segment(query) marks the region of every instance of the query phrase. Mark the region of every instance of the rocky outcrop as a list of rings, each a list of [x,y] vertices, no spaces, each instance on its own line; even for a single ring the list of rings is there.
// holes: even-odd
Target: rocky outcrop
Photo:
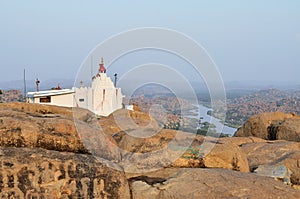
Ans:
[[[276,121],[271,124],[268,129],[269,137],[269,139],[276,140],[282,140],[295,141],[300,142],[300,117],[296,117],[294,118],[289,118],[282,121]]]
[[[268,177],[260,176],[248,172],[249,168],[253,171],[258,168],[285,168],[291,172],[290,179],[294,187],[300,183],[299,161],[300,155],[300,143],[283,141],[270,142],[256,137],[238,137],[217,139],[169,129],[161,129],[154,119],[145,114],[138,111],[119,110],[108,117],[97,118],[90,112],[82,109],[19,103],[0,104],[0,198],[169,198],[234,198],[270,198],[274,197],[285,198],[299,198],[299,192],[281,182]],[[283,176],[274,175],[279,179]]]
[[[273,112],[271,113],[263,113],[252,117],[240,128],[237,131],[234,135],[236,137],[245,137],[252,136],[257,137],[268,140],[274,140],[283,139],[291,141],[300,141],[300,117],[294,114],[287,114],[279,112]]]
[[[0,198],[44,198],[48,199],[69,198],[109,198],[113,199],[118,198],[130,198],[130,194],[128,184],[126,179],[124,173],[113,168],[111,162],[109,168],[105,163],[105,161],[99,162],[92,155],[77,154],[65,152],[49,151],[49,150],[34,148],[36,149],[22,148],[7,147],[5,148],[0,148]]]
[[[149,176],[145,175],[146,176],[132,178],[131,184],[132,196],[133,199],[146,199],[159,198],[163,199],[200,198],[300,198],[300,192],[295,190],[279,181],[249,173],[245,173],[222,169],[179,169],[176,171],[172,171],[172,176],[164,178],[159,178],[153,174]]]
[[[248,143],[255,143],[266,142],[268,141],[260,138],[254,137],[226,137],[219,139],[219,140],[223,142],[224,141],[237,146],[241,146]]]
[[[241,146],[241,149],[246,153],[250,168],[253,171],[261,165],[274,166],[286,166],[291,172],[291,183],[295,185],[300,185],[300,162],[299,164],[300,156],[300,143],[296,142],[278,141],[271,141],[263,143],[264,142],[258,143],[249,143]]]
[[[150,170],[155,170],[163,168],[170,166],[173,162],[183,154],[186,149],[185,146],[190,146],[190,144],[196,146],[203,142],[203,137],[196,138],[194,134],[187,133],[180,131],[165,129],[153,133],[153,129],[139,129],[141,135],[153,134],[153,136],[146,138],[140,138],[132,136],[123,132],[114,135],[119,147],[122,149],[122,160],[121,164],[124,168],[126,172],[131,172],[136,173],[147,172]]]
[[[211,138],[211,140],[206,140],[205,142],[193,147],[191,147],[178,159],[173,163],[172,162],[172,167],[181,167],[189,168],[193,167],[200,168],[224,168],[232,170],[240,171],[245,172],[249,172],[249,167],[247,158],[245,154],[238,145],[230,143],[228,139],[219,139],[221,140]]]
[[[52,106],[39,105],[35,104],[16,103],[0,104],[0,146],[7,147],[17,147],[38,148],[42,148],[50,150],[71,152],[78,153],[90,153],[109,160],[116,160],[120,159],[120,154],[118,150],[114,148],[115,142],[112,138],[100,139],[106,137],[103,131],[97,129],[97,121],[91,113],[83,109],[75,109]],[[79,134],[77,130],[81,131]]]
[[[265,113],[251,117],[235,134],[235,139],[246,139],[242,136],[254,136],[262,138],[266,140],[257,142],[240,143],[241,148],[246,154],[251,171],[255,171],[258,167],[264,173],[268,173],[265,168],[278,168],[285,167],[291,172],[290,176],[290,180],[293,185],[300,185],[300,168],[299,164],[300,154],[300,143],[296,143],[300,141],[300,117],[294,114],[286,114],[278,112],[273,113]],[[268,140],[282,140],[280,141],[267,141]],[[288,141],[295,141],[297,142],[286,142]],[[228,138],[232,140],[234,138]],[[281,141],[286,139],[287,141]]]
[[[249,167],[246,155],[244,153],[237,145],[233,144],[227,140],[220,140],[213,138],[209,138],[205,139],[203,136],[172,130],[163,129],[153,136],[149,138],[138,138],[128,135],[124,131],[114,135],[119,147],[123,150],[122,154],[124,167],[127,172],[138,172],[141,168],[144,171],[167,167],[186,168],[223,168],[246,172],[249,172]],[[139,134],[143,134],[142,130]],[[177,135],[181,133],[181,137]],[[166,148],[166,150],[161,150]]]
[[[143,112],[137,111],[133,111],[121,109],[122,110],[118,110],[107,117],[103,117],[99,120],[99,124],[100,126],[103,130],[107,134],[113,135],[119,132],[124,132],[134,134],[133,130],[137,130],[140,131],[136,133],[140,133],[143,131],[151,131],[149,130],[156,131],[156,132],[161,129],[158,125],[156,121],[147,114]]]
[[[23,112],[35,114],[57,114],[66,116],[71,117],[73,116],[73,113],[71,108],[60,107],[56,106],[49,106],[38,104],[32,104],[24,103],[18,102],[20,103],[15,102],[17,103],[6,103],[0,104],[0,110],[11,110],[21,112]]]
[[[262,176],[268,176],[281,181],[288,185],[292,184],[291,183],[291,172],[287,167],[283,165],[279,166],[273,165],[261,165],[256,169],[254,171],[255,173]]]
[[[231,144],[228,142],[220,141],[222,142],[217,142],[213,147],[211,151],[203,158],[203,163],[204,167],[213,168],[224,168],[239,171],[245,172],[249,172],[249,167],[247,158],[245,154],[238,146]]]

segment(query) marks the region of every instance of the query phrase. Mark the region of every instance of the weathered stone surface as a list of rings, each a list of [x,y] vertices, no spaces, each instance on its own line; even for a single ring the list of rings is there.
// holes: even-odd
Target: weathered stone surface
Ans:
[[[283,181],[284,183],[288,185],[291,184],[291,172],[286,166],[280,165],[276,166],[270,165],[260,165],[254,172],[259,175],[264,176],[268,176],[273,178],[277,180]]]
[[[42,149],[36,149],[7,147],[5,148],[0,148],[0,198],[44,198],[48,199],[59,198],[130,198],[129,187],[124,173],[106,166],[104,159],[102,163],[97,161],[92,155],[77,154],[65,152],[59,152]]]
[[[221,141],[222,142],[217,142],[212,149],[203,159],[203,163],[204,167],[213,168],[224,168],[239,171],[245,172],[249,172],[249,167],[247,158],[245,154],[238,146],[231,144],[227,142]]]
[[[151,131],[154,129],[136,129],[136,131],[142,135],[144,134],[148,134],[153,133],[153,136],[142,138],[144,137],[134,137],[127,133],[122,131],[118,133],[113,136],[117,142],[119,147],[128,152],[134,152],[145,153],[150,152],[161,149],[162,148],[166,146],[174,139],[178,133],[183,134],[185,134],[188,138],[192,139],[196,136],[182,132],[177,131],[175,130],[163,129],[156,132]]]
[[[148,138],[137,138],[129,135],[122,132],[114,136],[118,144],[123,151],[122,154],[122,160],[121,164],[124,168],[126,172],[146,172],[170,166],[175,160],[183,154],[185,150],[184,146],[189,146],[194,143],[201,142],[196,139],[194,141],[195,135],[179,131],[163,129],[153,136]],[[200,140],[204,140],[201,136]]]
[[[287,114],[279,112],[271,112],[269,113],[263,113],[252,117],[240,128],[237,131],[234,135],[236,137],[247,137],[252,136],[257,137],[268,140],[276,140],[283,139],[291,141],[300,141],[300,117],[294,114]]]
[[[77,153],[92,153],[102,158],[116,161],[120,159],[120,153],[116,147],[116,143],[109,135],[107,136],[101,129],[97,128],[98,124],[93,114],[86,110],[80,109],[75,109],[53,106],[48,106],[35,104],[17,103],[0,104],[0,146],[9,147],[17,147],[42,148],[50,150],[74,152]]]
[[[117,110],[117,111],[113,113],[107,117],[103,117],[99,120],[99,124],[104,131],[108,134],[113,135],[116,133],[121,132],[130,132],[136,130],[134,129],[138,129],[141,131],[147,131],[151,130],[154,131],[158,131],[159,127],[156,121],[147,114],[143,112],[138,111],[122,110]]]
[[[238,145],[231,143],[229,139],[219,139],[221,140],[211,138],[211,140],[207,140],[203,143],[199,144],[198,146],[194,146],[188,150],[178,159],[173,163],[172,162],[172,167],[199,168],[199,167],[204,168],[223,168],[245,172],[249,172],[249,167],[247,158],[245,154]]]
[[[249,137],[227,137],[221,138],[220,137],[219,142],[223,142],[223,140],[229,143],[237,146],[241,146],[248,143],[266,142],[268,141],[257,137],[253,137],[251,136]]]
[[[254,174],[238,172],[224,169],[180,169],[174,174],[166,179],[158,178],[154,175],[148,176],[135,177],[133,181],[131,181],[131,186],[133,199],[140,199],[155,198],[162,199],[202,198],[300,198],[300,191],[295,190],[281,182],[276,181],[271,178],[260,176]]]
[[[191,168],[200,168],[198,167],[207,168],[224,168],[246,172],[248,172],[249,168],[247,158],[244,152],[240,148],[239,146],[245,143],[262,142],[266,141],[255,137],[247,138],[222,138],[220,139],[209,137],[204,138],[204,137],[198,135],[194,138],[194,141],[185,153],[178,159],[172,164],[172,167]]]
[[[300,184],[300,143],[296,142],[280,141],[271,141],[264,143],[250,143],[242,145],[241,149],[246,153],[248,160],[250,168],[252,171],[261,165],[266,165],[279,166],[284,165],[292,172],[291,177],[291,182],[294,184]]]
[[[279,141],[271,142],[256,137],[240,137],[216,139],[179,131],[160,129],[155,121],[145,114],[134,111],[120,110],[108,117],[103,117],[98,120],[91,112],[81,109],[73,109],[32,104],[14,103],[0,105],[0,173],[0,198],[17,198],[18,194],[22,198],[83,198],[190,198],[270,198],[275,196],[281,198],[298,198],[300,193],[271,178],[231,171],[230,170],[249,172],[249,165],[252,170],[261,165],[271,166],[284,165],[292,171],[291,182],[295,185],[300,184],[300,143]],[[208,167],[212,169],[180,169],[183,167]],[[124,175],[123,170],[127,172],[127,177],[131,185],[131,191]],[[214,167],[227,169],[213,169]]]
[[[29,113],[46,115],[49,114],[56,114],[63,115],[68,117],[72,117],[73,115],[72,108],[61,107],[57,106],[50,106],[38,104],[32,104],[17,102],[13,103],[6,103],[0,104],[0,110],[11,110],[19,112],[24,112]]]
[[[159,133],[149,138],[136,138],[125,133],[120,133],[115,135],[115,139],[117,140],[119,146],[125,151],[122,156],[123,160],[122,164],[127,172],[134,172],[143,169],[144,171],[167,167],[192,168],[206,167],[211,168],[224,168],[246,172],[249,172],[249,167],[246,155],[244,153],[237,144],[232,144],[228,139],[220,140],[213,138],[208,138],[206,139],[202,136],[182,132],[173,130],[161,130]],[[250,138],[249,140],[242,142],[251,142]],[[177,135],[181,133],[181,137]],[[167,148],[167,151],[162,149]]]
[[[300,184],[300,168],[299,164],[300,156],[300,147],[299,143],[294,142],[280,141],[265,141],[267,142],[246,143],[242,143],[240,145],[247,156],[251,172],[260,166],[273,167],[284,165],[292,172],[291,177],[291,182],[295,185]],[[271,140],[277,140],[279,139],[291,141],[300,141],[300,117],[294,114],[286,114],[278,112],[273,113],[265,113],[258,115],[254,116],[247,121],[235,134],[235,136],[256,136],[264,139]]]
[[[296,117],[294,118],[290,118],[286,119],[283,121],[277,121],[272,123],[268,129],[269,134],[272,139],[277,140],[282,140],[295,141],[299,142],[300,140],[300,117]]]

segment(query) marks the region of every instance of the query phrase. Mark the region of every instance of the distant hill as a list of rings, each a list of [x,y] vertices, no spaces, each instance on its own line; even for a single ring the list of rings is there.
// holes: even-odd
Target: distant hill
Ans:
[[[15,102],[19,101],[19,102],[24,100],[23,98],[23,94],[21,90],[0,90],[0,103],[13,102]]]
[[[296,91],[292,90],[283,91],[278,89],[265,89],[267,90],[262,90],[248,94],[244,95],[240,97],[228,99],[227,107],[226,120],[227,123],[235,125],[241,125],[248,119],[252,116],[258,114],[265,112],[273,112],[280,111],[285,113],[289,113],[293,112],[299,114],[300,114],[300,90]],[[219,111],[215,110],[213,114],[217,117]]]
[[[263,81],[229,81],[225,83],[226,90],[263,90],[272,89],[276,88],[282,90],[295,90],[300,89],[300,83],[298,82],[279,82],[273,81],[275,82]]]
[[[52,88],[53,87],[57,87],[57,86],[59,83],[62,88],[72,88],[74,84],[74,80],[72,79],[54,79],[44,80],[40,79],[40,84],[39,86],[40,90],[47,90]],[[24,86],[23,80],[14,80],[10,81],[0,82],[0,89],[3,90],[22,90],[23,92]],[[37,80],[28,80],[26,81],[27,91],[34,91],[36,90],[36,86],[35,81]]]

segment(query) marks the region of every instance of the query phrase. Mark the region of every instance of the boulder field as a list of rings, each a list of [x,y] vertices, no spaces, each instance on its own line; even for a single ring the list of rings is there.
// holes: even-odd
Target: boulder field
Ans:
[[[291,130],[298,131],[296,124],[289,127],[290,119],[298,119],[293,115],[279,118],[269,123],[259,123],[262,136],[255,137],[252,127],[243,129],[243,134],[237,132],[236,137],[217,139],[174,130],[161,129],[154,119],[144,113],[138,111],[118,110],[108,117],[97,118],[91,112],[81,109],[21,103],[0,104],[0,198],[126,198],[130,199],[145,198],[300,198],[300,193],[297,189],[300,184],[300,146],[296,139],[292,141],[282,140],[268,140],[268,130],[275,131],[271,125],[285,125],[276,130],[276,138],[281,138]],[[265,168],[274,169],[275,174],[261,171]],[[283,174],[279,173],[277,167],[287,172]],[[138,138],[134,135],[144,135]]]

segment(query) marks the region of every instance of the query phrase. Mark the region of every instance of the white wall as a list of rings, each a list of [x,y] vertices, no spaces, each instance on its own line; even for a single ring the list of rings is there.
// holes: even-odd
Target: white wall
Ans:
[[[51,96],[51,104],[60,106],[73,107],[73,93],[68,93],[70,94],[59,95]]]
[[[122,97],[121,89],[119,88],[115,88],[113,83],[110,78],[104,73],[100,73],[93,81],[90,90],[89,97],[92,98],[91,106],[89,106],[89,110],[93,112],[98,115],[104,116],[108,116],[109,115],[113,112],[117,110],[122,108]]]
[[[54,105],[68,107],[73,107],[73,93],[68,93],[70,94],[65,94],[53,96],[51,96],[51,102],[49,103],[40,103],[40,98],[36,98],[34,99],[34,103],[36,103],[48,105]]]
[[[82,88],[74,88],[75,92],[74,97],[74,102],[73,106],[76,107],[78,106],[79,107],[83,108],[88,109],[89,105],[89,99],[88,92],[88,88],[84,87],[80,87]],[[85,101],[80,101],[80,99],[82,99]]]
[[[69,107],[73,107],[73,93],[69,93],[71,94],[65,94],[61,95],[51,96],[51,104],[56,105]]]

